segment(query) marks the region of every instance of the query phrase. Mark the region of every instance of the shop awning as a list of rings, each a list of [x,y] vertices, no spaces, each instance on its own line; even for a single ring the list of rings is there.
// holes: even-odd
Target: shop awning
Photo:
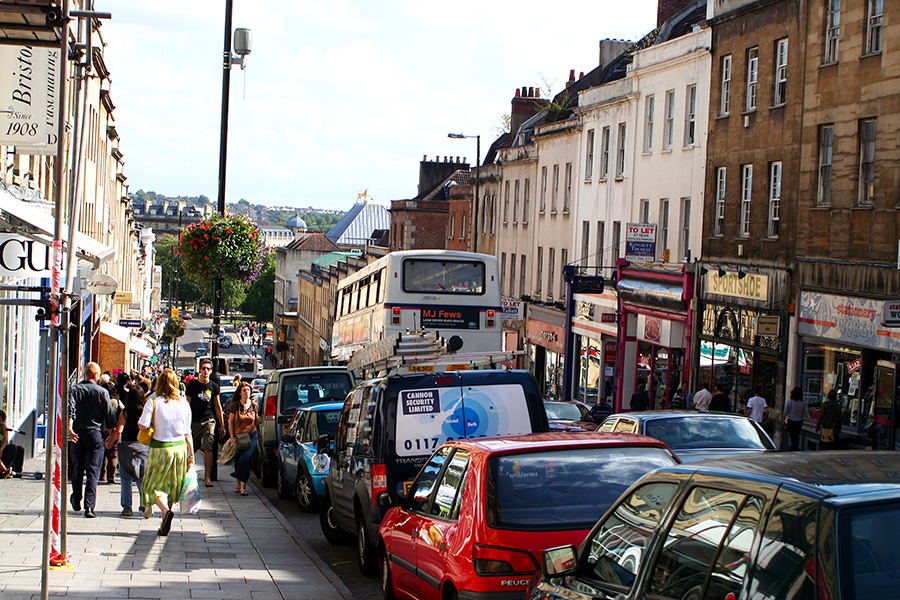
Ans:
[[[685,313],[687,308],[683,298],[683,284],[679,281],[652,280],[639,278],[624,277],[616,283],[619,298],[625,303],[660,310],[676,311],[680,313]]]
[[[123,343],[127,343],[130,336],[130,329],[118,325],[107,321],[100,321],[100,333],[106,335]]]
[[[20,200],[4,189],[0,189],[0,226],[4,223],[15,229],[17,233],[26,234],[37,241],[46,245],[52,246],[55,228],[55,218],[40,205]],[[107,246],[83,234],[76,232],[75,237],[75,250],[78,257],[93,263],[96,267],[110,260],[115,254],[115,249]],[[63,228],[62,238],[68,248],[68,226]]]
[[[130,351],[140,355],[145,358],[150,358],[155,354],[152,346],[143,338],[131,336],[129,347]]]

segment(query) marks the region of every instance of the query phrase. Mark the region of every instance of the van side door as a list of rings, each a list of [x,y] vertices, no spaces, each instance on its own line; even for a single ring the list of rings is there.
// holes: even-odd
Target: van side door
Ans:
[[[525,389],[519,383],[499,384],[484,384],[462,385],[462,396],[464,437],[471,438],[532,433],[532,424]]]
[[[354,485],[354,480],[351,471],[351,458],[356,442],[356,436],[360,397],[359,389],[349,394],[344,406],[335,440],[334,453],[329,475],[331,484],[330,491],[336,517],[341,524],[352,524],[352,497]],[[348,509],[350,516],[346,517]]]

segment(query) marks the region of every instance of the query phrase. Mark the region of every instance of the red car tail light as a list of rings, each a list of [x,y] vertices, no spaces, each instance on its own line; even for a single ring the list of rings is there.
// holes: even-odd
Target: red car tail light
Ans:
[[[387,486],[386,465],[384,464],[377,463],[372,466],[371,480],[372,496],[371,500],[373,506],[375,506],[377,497],[380,492],[387,491]]]
[[[276,412],[277,396],[270,396],[266,398],[265,409],[265,420],[274,420],[276,416]]]
[[[392,324],[396,325],[400,323],[400,318],[401,308],[396,306],[392,308]]]
[[[486,326],[489,327],[494,327],[495,325],[495,311],[493,310],[488,310],[487,313],[487,317]]]
[[[528,552],[507,548],[474,544],[473,549],[473,559],[475,574],[480,575],[487,575],[521,573],[533,573],[539,569],[532,555]]]

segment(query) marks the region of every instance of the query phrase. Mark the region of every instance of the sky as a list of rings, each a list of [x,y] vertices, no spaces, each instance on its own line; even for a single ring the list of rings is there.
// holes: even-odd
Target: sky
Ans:
[[[233,28],[251,28],[253,45],[244,70],[232,67],[227,154],[226,202],[245,199],[254,204],[347,210],[367,190],[369,201],[385,204],[417,195],[418,169],[423,156],[476,159],[475,139],[447,139],[448,132],[481,136],[482,158],[492,142],[517,88],[528,86],[559,93],[572,70],[587,73],[598,65],[598,42],[605,38],[636,40],[655,27],[656,0],[571,0],[559,3],[516,0],[233,0]],[[113,13],[101,26],[114,113],[130,193],[141,189],[169,196],[217,196],[225,13],[225,0],[95,0],[95,9]]]

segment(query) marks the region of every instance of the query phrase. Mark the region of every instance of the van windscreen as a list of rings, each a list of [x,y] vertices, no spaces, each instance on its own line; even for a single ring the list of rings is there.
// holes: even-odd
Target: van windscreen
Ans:
[[[349,373],[315,373],[313,374],[299,374],[285,376],[282,382],[282,392],[280,400],[282,413],[290,413],[297,408],[305,404],[323,401],[343,401],[351,388],[351,379]]]

